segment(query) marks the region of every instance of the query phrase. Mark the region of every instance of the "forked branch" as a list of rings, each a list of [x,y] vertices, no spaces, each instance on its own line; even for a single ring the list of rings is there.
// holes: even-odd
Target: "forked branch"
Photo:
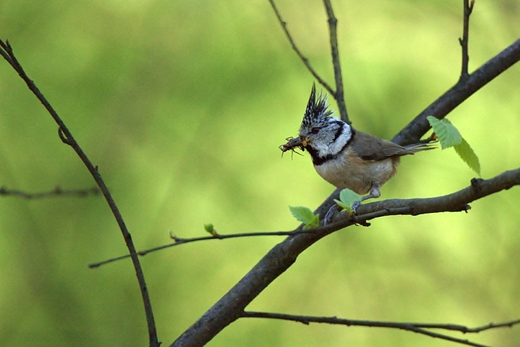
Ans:
[[[469,43],[469,19],[474,7],[475,0],[463,0],[463,34],[462,38],[459,38],[459,42],[461,46],[462,54],[461,72],[460,76],[460,80],[466,80],[469,76],[468,70],[469,60],[469,53],[468,49]]]

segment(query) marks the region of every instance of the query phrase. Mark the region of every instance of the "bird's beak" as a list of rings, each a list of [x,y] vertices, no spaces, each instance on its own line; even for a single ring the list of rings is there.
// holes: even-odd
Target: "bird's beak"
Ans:
[[[302,137],[304,136],[300,137],[301,143],[303,147],[306,147],[311,141],[310,137]]]

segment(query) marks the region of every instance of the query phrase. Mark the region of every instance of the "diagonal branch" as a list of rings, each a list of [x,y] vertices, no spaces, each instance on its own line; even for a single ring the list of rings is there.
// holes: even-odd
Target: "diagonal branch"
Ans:
[[[463,102],[495,78],[501,74],[520,60],[520,38],[508,47],[488,61],[464,80],[459,80],[456,85],[452,87],[426,108],[417,116],[394,137],[392,141],[399,144],[404,145],[417,142],[431,127],[425,117],[432,115],[439,119],[443,118]]]
[[[290,43],[292,48],[293,49],[309,71],[314,77],[330,94],[335,95],[335,93],[332,89],[319,75],[314,69],[311,65],[307,57],[306,58],[296,45],[287,27],[287,23],[283,19],[275,4],[274,0],[269,0],[270,3],[284,32]]]
[[[470,186],[459,191],[445,196],[425,199],[396,199],[362,205],[358,210],[359,215],[354,218],[349,218],[346,214],[342,220],[311,230],[313,233],[300,234],[289,237],[274,247],[229,291],[173,343],[172,346],[200,346],[208,342],[224,328],[242,316],[246,306],[260,294],[264,289],[293,264],[301,253],[322,238],[333,232],[352,225],[384,216],[402,214],[415,215],[448,211],[458,211],[467,210],[467,205],[473,201],[520,184],[520,169],[505,172],[489,180],[473,179]]]
[[[128,230],[121,214],[111,194],[98,171],[97,166],[94,166],[77,142],[61,118],[47,100],[37,87],[35,83],[30,79],[17,59],[11,46],[8,41],[4,42],[0,40],[0,54],[13,68],[25,82],[28,87],[43,105],[58,125],[58,134],[62,142],[72,147],[85,165],[103,194],[118,224],[123,236],[133,262],[134,267],[139,284],[147,320],[149,337],[149,345],[153,347],[158,347],[159,345],[153,312],[149,295],[141,265],[134,246],[131,235]]]

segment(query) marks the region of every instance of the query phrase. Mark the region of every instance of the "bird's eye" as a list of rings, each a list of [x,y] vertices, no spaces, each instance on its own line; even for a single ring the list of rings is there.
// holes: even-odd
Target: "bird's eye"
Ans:
[[[315,127],[311,129],[311,133],[314,134],[315,134],[319,133],[320,129],[321,128]]]

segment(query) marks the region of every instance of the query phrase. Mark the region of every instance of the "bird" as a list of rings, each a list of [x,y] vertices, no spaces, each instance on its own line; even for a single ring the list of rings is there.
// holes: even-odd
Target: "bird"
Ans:
[[[356,201],[352,207],[354,212],[364,200],[381,197],[381,187],[395,175],[401,156],[410,155],[422,151],[436,148],[434,137],[419,143],[402,146],[390,141],[376,137],[353,128],[351,124],[332,116],[333,112],[327,104],[327,96],[317,95],[315,85],[313,84],[309,100],[307,104],[299,132],[298,138],[288,138],[288,143],[279,147],[283,152],[299,148],[303,151],[307,150],[311,156],[314,167],[318,174],[325,180],[336,187],[342,189],[347,188],[362,196],[360,201]]]

